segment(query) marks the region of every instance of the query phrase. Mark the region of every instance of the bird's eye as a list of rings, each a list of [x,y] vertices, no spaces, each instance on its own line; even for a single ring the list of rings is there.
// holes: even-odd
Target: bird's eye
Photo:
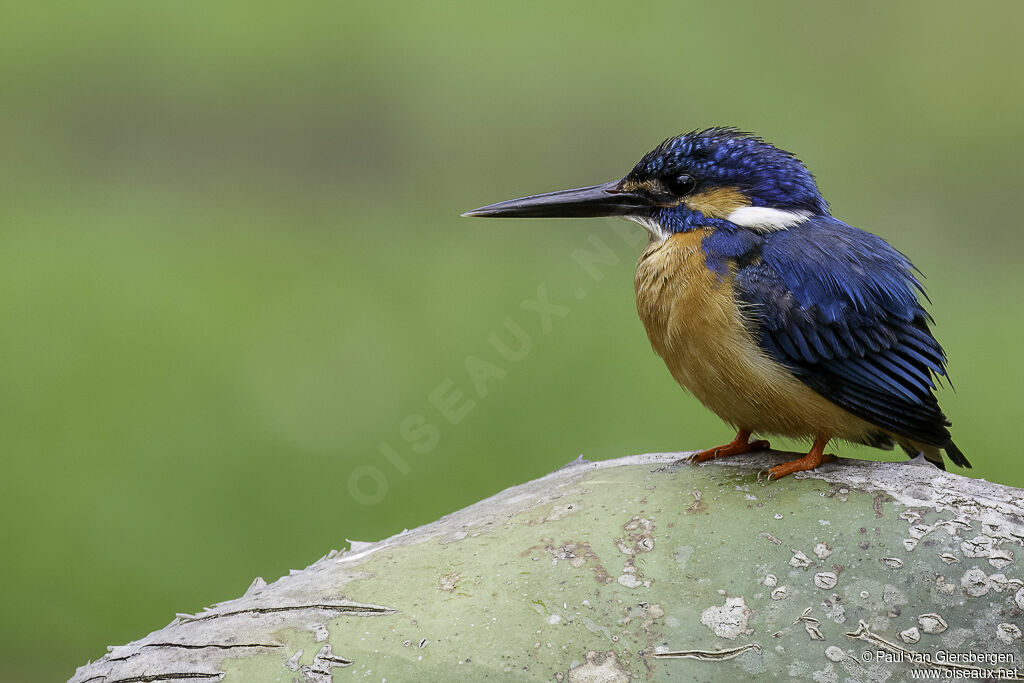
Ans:
[[[691,176],[687,174],[682,174],[675,176],[671,176],[664,179],[664,184],[669,191],[678,196],[684,196],[692,192],[696,185],[696,180]]]

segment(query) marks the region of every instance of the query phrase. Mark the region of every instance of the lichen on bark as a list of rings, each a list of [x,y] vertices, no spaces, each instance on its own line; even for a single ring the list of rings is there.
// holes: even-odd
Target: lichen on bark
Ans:
[[[596,463],[579,460],[543,478],[507,490],[428,525],[341,553],[333,551],[311,566],[269,584],[257,579],[246,594],[195,615],[180,615],[170,625],[80,668],[72,681],[105,682],[173,679],[322,682],[355,676],[393,681],[468,678],[560,680],[654,680],[666,676],[731,681],[754,674],[767,679],[904,680],[911,665],[892,661],[940,651],[1002,653],[1020,661],[1024,587],[1015,559],[1024,540],[1024,491],[941,472],[930,465],[842,460],[778,481],[758,482],[755,473],[777,458],[764,454],[732,458],[699,467],[677,464],[682,454],[652,454]],[[963,671],[994,668],[983,662]]]

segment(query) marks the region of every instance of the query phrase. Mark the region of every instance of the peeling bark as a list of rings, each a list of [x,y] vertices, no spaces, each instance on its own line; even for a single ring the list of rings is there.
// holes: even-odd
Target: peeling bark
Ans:
[[[1024,576],[1014,561],[1024,542],[1024,491],[939,471],[928,464],[840,460],[777,482],[758,483],[755,473],[775,461],[771,454],[733,457],[695,468],[675,462],[686,454],[649,454],[596,463],[579,459],[545,477],[510,489],[427,525],[376,543],[355,543],[269,585],[257,578],[243,596],[192,615],[180,614],[169,625],[78,669],[71,681],[85,683],[209,680],[329,682],[348,673],[373,680],[437,680],[451,677],[572,681],[654,679],[668,675],[706,680],[733,680],[755,674],[762,678],[866,681],[907,679],[912,666],[965,675],[1011,678],[1015,667],[1023,674],[1021,626],[1024,621]],[[988,660],[954,663],[938,660],[947,653],[990,653]]]

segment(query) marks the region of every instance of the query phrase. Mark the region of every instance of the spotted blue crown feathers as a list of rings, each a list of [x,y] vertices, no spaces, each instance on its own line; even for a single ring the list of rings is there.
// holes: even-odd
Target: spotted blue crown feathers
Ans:
[[[715,186],[735,186],[748,197],[752,205],[806,211],[818,215],[829,215],[829,209],[812,175],[800,160],[790,153],[774,146],[757,136],[729,127],[714,127],[668,138],[640,160],[626,178],[638,179],[684,173],[691,173],[699,181],[696,191]]]

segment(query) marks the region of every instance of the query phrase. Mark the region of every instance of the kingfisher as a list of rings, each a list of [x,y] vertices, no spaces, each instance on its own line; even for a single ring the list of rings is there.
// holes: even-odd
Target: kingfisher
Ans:
[[[812,443],[806,456],[771,467],[765,474],[769,480],[812,469],[834,457],[825,450],[833,439],[890,450],[898,445],[912,458],[920,455],[944,470],[943,452],[958,467],[972,466],[950,437],[950,422],[939,407],[934,391],[946,373],[946,355],[930,330],[933,320],[918,298],[927,297],[911,260],[880,237],[834,218],[811,173],[797,157],[754,135],[731,127],[715,127],[670,137],[648,153],[621,179],[597,185],[522,197],[471,210],[463,216],[496,218],[621,217],[642,225],[650,239],[638,262],[634,285],[637,310],[651,344],[677,382],[737,432],[732,442],[689,455],[692,464],[769,448],[769,442],[751,436],[781,435]]]

